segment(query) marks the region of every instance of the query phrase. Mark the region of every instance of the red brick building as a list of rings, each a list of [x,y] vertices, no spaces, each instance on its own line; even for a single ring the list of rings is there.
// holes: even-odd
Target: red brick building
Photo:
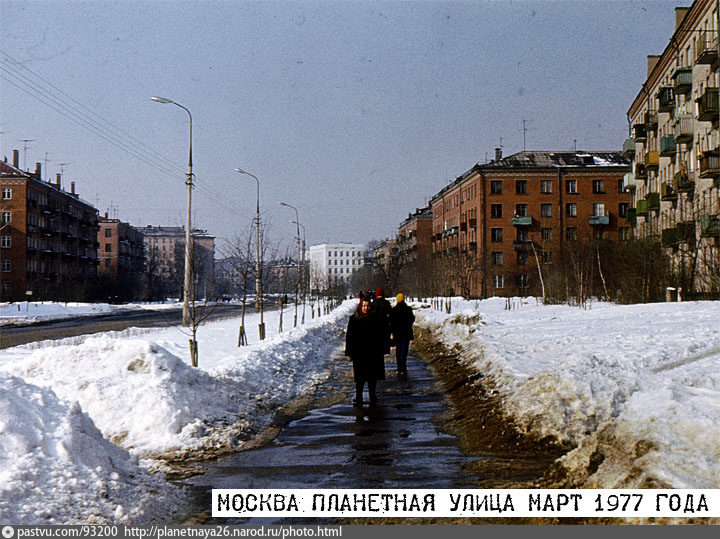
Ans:
[[[19,169],[19,153],[15,149],[12,166],[5,160],[0,165],[0,293],[4,301],[17,301],[30,298],[36,300],[89,300],[97,277],[97,210],[90,204],[81,200],[75,192],[74,181],[69,192],[64,191],[61,185],[61,175],[57,175],[55,183],[42,181],[40,162],[33,173]]]
[[[432,249],[436,261],[440,260],[446,271],[447,287],[455,292],[479,297],[523,295],[534,292],[537,287],[538,265],[551,266],[558,261],[564,246],[586,242],[592,239],[620,240],[630,238],[630,225],[626,218],[630,197],[623,187],[623,175],[631,169],[627,160],[620,152],[546,152],[530,151],[515,154],[484,165],[476,165],[431,198],[433,221]]]
[[[408,215],[407,219],[402,222],[398,230],[397,241],[397,246],[401,256],[410,260],[416,260],[429,257],[432,252],[432,236],[433,216],[431,207],[421,208],[417,208],[414,213]]]
[[[103,284],[105,293],[120,300],[134,300],[143,298],[143,292],[142,279],[145,267],[144,236],[142,232],[128,224],[117,219],[108,218],[106,214],[98,219],[99,228],[97,238],[99,246],[98,255],[99,259],[98,274]]]

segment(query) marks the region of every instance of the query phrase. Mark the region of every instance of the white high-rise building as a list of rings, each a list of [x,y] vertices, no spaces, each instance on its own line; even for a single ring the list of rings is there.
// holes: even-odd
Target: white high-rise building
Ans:
[[[364,265],[363,244],[333,243],[329,244],[312,245],[308,250],[308,254],[311,288],[316,290],[325,288],[329,285],[340,283],[349,284],[353,274]]]

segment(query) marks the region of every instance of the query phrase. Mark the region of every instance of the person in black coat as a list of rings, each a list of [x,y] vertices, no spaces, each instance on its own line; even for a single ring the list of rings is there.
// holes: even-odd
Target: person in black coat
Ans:
[[[407,375],[407,370],[406,363],[410,342],[413,338],[413,325],[415,318],[411,308],[405,303],[403,293],[397,295],[396,300],[396,305],[390,310],[390,323],[393,341],[396,348],[397,372],[400,375]]]
[[[345,355],[352,360],[354,377],[356,389],[356,394],[353,404],[362,405],[364,385],[367,381],[370,405],[377,403],[376,386],[377,380],[385,378],[384,363],[384,328],[381,318],[373,308],[368,298],[361,298],[356,311],[349,319],[346,337]]]

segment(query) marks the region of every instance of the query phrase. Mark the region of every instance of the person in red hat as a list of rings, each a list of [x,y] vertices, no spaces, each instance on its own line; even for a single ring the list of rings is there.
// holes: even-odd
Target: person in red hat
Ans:
[[[352,362],[356,393],[353,405],[362,406],[364,385],[368,384],[369,401],[372,406],[378,401],[376,391],[377,380],[385,378],[384,363],[384,328],[380,318],[367,297],[362,297],[354,314],[349,319],[346,336],[345,354]]]

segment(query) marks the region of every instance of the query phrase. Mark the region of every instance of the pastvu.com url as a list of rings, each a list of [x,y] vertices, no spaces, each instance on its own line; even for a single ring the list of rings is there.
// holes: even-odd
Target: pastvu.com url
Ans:
[[[28,537],[40,538],[44,537],[53,538],[81,537],[98,538],[138,538],[147,539],[182,538],[194,538],[209,539],[214,538],[275,537],[284,539],[298,537],[330,538],[342,537],[342,526],[291,526],[287,525],[253,526],[157,526],[78,525],[76,526],[3,526],[0,532],[3,539],[20,539]]]

